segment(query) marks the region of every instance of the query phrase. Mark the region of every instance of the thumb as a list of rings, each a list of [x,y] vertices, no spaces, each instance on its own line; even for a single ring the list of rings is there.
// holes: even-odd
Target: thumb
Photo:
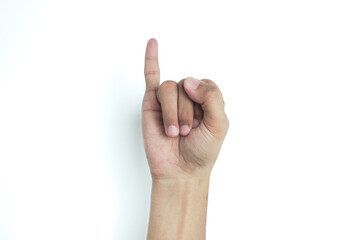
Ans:
[[[202,109],[204,113],[203,117],[203,121],[206,128],[212,133],[216,135],[220,134],[225,135],[228,129],[229,125],[229,121],[225,113],[224,108],[224,103],[222,94],[220,90],[216,84],[212,80],[206,79],[199,80],[192,77],[189,77],[184,80],[184,87],[186,92],[191,100],[201,105]]]

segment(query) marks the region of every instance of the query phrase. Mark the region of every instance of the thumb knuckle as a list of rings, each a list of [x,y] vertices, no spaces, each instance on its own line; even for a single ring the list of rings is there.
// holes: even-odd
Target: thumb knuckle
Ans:
[[[205,96],[207,100],[212,101],[222,101],[222,95],[220,91],[219,91],[217,87],[211,86],[209,86],[206,90],[205,95],[207,96]]]
[[[202,80],[205,84],[206,88],[205,89],[205,94],[207,99],[211,99],[213,98],[218,99],[222,99],[222,94],[219,88],[216,84],[216,83],[209,79],[202,79]]]

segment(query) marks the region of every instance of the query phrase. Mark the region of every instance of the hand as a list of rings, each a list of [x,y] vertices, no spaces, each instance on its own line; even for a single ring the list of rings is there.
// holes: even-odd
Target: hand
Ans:
[[[158,44],[156,39],[153,38],[148,41],[145,56],[145,67],[144,71],[146,83],[146,91],[143,99],[142,108],[142,121],[144,146],[153,179],[180,179],[207,176],[209,176],[216,160],[222,144],[229,127],[229,121],[224,110],[224,103],[221,92],[216,84],[212,81],[208,79],[197,80],[191,77],[182,80],[178,83],[174,81],[165,81],[159,87],[160,79],[160,73],[158,57]]]

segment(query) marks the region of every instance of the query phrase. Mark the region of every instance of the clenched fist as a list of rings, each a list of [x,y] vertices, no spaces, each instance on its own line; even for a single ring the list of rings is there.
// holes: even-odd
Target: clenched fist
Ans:
[[[215,83],[208,79],[204,79],[198,80],[191,77],[186,78],[178,82],[168,80],[163,82],[160,86],[160,73],[158,55],[158,44],[156,39],[153,38],[148,41],[145,56],[145,67],[144,71],[146,83],[146,89],[143,100],[142,107],[142,121],[144,146],[153,179],[180,179],[207,176],[209,176],[212,168],[216,160],[222,144],[229,127],[229,121],[224,110],[224,102],[221,91]]]

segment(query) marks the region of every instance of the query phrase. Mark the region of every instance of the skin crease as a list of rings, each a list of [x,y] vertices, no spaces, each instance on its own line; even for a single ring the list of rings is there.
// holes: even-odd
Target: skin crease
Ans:
[[[178,82],[166,80],[160,86],[160,71],[158,57],[158,44],[156,39],[152,38],[147,42],[144,71],[146,88],[142,104],[142,131],[145,150],[152,178],[151,205],[147,240],[165,240],[169,239],[176,240],[184,239],[189,240],[206,239],[206,218],[210,175],[229,127],[229,121],[224,109],[225,105],[221,91],[213,81],[208,79],[197,80],[191,77],[183,79]],[[175,127],[175,132],[168,131],[171,125]],[[188,126],[187,132],[183,126]]]

